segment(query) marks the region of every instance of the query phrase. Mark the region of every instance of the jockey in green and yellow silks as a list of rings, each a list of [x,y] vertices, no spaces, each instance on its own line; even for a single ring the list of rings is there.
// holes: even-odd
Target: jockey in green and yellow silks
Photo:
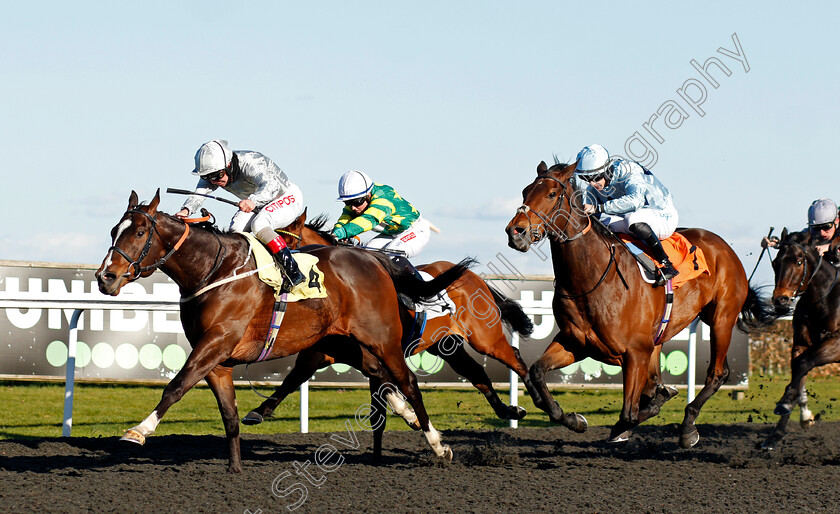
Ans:
[[[405,252],[408,258],[418,255],[430,240],[430,225],[414,207],[391,187],[383,184],[375,184],[364,172],[353,170],[344,174],[339,181],[339,201],[346,203],[342,213],[332,230],[333,235],[339,239],[347,239],[371,230],[380,233],[366,244],[368,248],[378,248]]]

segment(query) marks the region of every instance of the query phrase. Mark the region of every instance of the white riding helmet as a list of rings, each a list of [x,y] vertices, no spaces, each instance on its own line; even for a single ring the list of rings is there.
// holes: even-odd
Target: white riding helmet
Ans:
[[[231,164],[233,153],[230,149],[226,140],[213,140],[202,145],[195,155],[195,169],[191,172],[195,175],[203,176],[226,168]]]
[[[578,163],[575,172],[576,175],[593,175],[603,172],[610,161],[609,154],[606,149],[599,145],[595,144],[585,147],[578,153],[577,158]]]
[[[336,199],[339,201],[346,201],[366,196],[373,189],[373,183],[368,175],[361,171],[356,170],[352,170],[347,172],[340,178],[338,188],[339,197]]]
[[[808,225],[811,226],[820,225],[834,222],[838,215],[838,207],[833,201],[827,198],[822,198],[813,202],[809,208],[808,213]]]

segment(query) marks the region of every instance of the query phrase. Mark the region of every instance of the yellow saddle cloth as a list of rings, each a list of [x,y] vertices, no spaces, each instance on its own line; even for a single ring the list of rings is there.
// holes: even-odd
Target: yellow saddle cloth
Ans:
[[[310,254],[302,253],[292,253],[293,257],[297,263],[300,270],[307,278],[287,294],[286,302],[292,302],[314,298],[326,298],[327,294],[323,273],[317,266],[318,258]],[[283,282],[283,274],[276,268],[274,259],[259,239],[251,233],[238,232],[248,240],[257,265],[259,278],[275,290],[275,297],[279,299]]]

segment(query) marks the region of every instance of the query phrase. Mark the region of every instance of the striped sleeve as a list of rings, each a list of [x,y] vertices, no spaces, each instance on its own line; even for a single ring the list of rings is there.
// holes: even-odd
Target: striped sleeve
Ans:
[[[376,198],[371,203],[369,207],[360,215],[344,224],[344,228],[348,238],[370,230],[382,223],[388,216],[395,212],[395,208],[392,202],[384,198]]]

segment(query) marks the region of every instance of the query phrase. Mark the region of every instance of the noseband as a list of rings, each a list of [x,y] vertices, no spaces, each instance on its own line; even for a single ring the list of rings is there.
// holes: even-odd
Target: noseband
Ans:
[[[555,212],[561,208],[563,198],[569,196],[566,184],[560,180],[548,174],[540,174],[536,180],[544,179],[557,182],[561,186],[562,190],[551,210],[545,215],[540,212],[533,211],[529,206],[524,204],[517,208],[516,213],[525,215],[529,222],[530,227],[536,226],[531,220],[531,212],[541,220],[541,223],[536,224],[537,229],[531,229],[530,232],[532,239],[532,244],[537,242],[544,236],[539,227],[550,237],[560,244],[572,241],[584,235],[588,231],[591,226],[591,219],[588,219],[588,225],[576,234],[570,237],[565,235],[571,216],[566,218],[566,223],[563,228],[556,231],[548,228],[554,226],[552,218]],[[570,208],[572,208],[571,201],[569,197]]]
[[[805,293],[813,278],[818,271],[823,261],[823,255],[821,254],[818,262],[809,278],[808,269],[808,261],[806,248],[802,244],[794,242],[784,242],[777,245],[780,249],[784,246],[792,246],[800,249],[803,253],[803,263],[804,267],[801,280],[797,287],[794,291],[792,297],[797,298]],[[781,288],[787,290],[791,290],[788,288]]]
[[[153,217],[144,211],[137,209],[129,209],[125,214],[132,214],[136,213],[144,215],[151,222],[151,230],[148,231],[148,237],[137,259],[133,259],[126,254],[123,250],[115,245],[112,246],[108,249],[120,255],[130,263],[127,272],[121,276],[133,281],[140,277],[142,273],[159,268],[163,264],[178,250],[189,234],[189,224],[185,223],[185,230],[178,242],[172,247],[166,255],[154,263],[148,266],[141,266],[142,261],[147,257],[151,247],[153,233],[157,234],[162,241],[163,239],[157,229],[157,222],[156,218],[157,214]]]

